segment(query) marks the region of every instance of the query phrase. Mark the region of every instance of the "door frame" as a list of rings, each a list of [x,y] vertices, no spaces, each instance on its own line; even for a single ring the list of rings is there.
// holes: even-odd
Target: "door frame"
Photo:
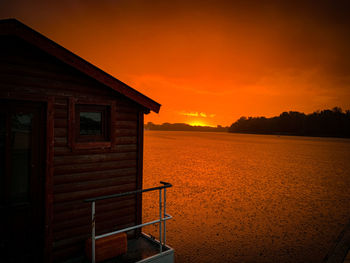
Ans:
[[[42,251],[43,253],[42,258],[44,262],[49,262],[49,263],[53,261],[52,253],[53,243],[53,233],[52,229],[53,215],[53,170],[54,148],[54,96],[49,96],[23,95],[9,96],[9,94],[4,95],[0,93],[0,99],[2,100],[24,102],[36,102],[43,103],[43,118],[46,124],[46,129],[42,129],[46,134],[44,142],[42,158],[42,165],[46,167],[43,168],[44,184],[43,183],[44,190],[44,201],[43,199],[44,204],[43,208],[44,210],[42,214],[44,217],[44,246]]]

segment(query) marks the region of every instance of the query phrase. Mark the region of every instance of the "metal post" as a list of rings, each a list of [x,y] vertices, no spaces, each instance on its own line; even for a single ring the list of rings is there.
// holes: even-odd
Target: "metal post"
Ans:
[[[159,227],[159,234],[160,250],[160,254],[162,251],[162,191],[163,190],[159,189],[159,220],[160,218]]]
[[[163,244],[166,245],[166,220],[164,220],[163,225]],[[164,201],[163,213],[164,219],[166,216],[166,188],[163,189],[164,193],[164,199],[163,203]]]
[[[92,204],[92,236],[91,240],[92,252],[91,251],[92,255],[92,263],[95,263],[95,201],[93,201]]]

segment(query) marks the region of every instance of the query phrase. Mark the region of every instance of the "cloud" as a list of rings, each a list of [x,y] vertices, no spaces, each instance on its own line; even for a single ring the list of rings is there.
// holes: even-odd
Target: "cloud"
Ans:
[[[194,117],[198,117],[199,116],[198,112],[183,112],[179,114],[181,114],[181,115]]]
[[[215,114],[208,114],[204,112],[187,112],[183,111],[178,114],[191,117],[197,117],[206,118],[208,117],[213,118],[217,115]]]

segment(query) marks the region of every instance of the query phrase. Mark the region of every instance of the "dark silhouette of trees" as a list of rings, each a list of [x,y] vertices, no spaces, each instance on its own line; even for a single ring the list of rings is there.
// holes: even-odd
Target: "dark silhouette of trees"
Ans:
[[[350,137],[350,109],[343,112],[341,108],[335,106],[332,110],[326,109],[328,110],[317,111],[311,114],[306,114],[294,111],[284,112],[277,117],[268,118],[262,117],[242,117],[230,126],[229,132],[243,133],[266,134],[296,135],[305,136]]]

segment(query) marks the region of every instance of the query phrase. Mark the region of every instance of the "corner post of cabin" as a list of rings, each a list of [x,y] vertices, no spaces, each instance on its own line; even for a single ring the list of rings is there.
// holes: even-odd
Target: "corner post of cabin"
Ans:
[[[95,263],[95,231],[95,202],[94,200],[91,204],[91,216],[92,221],[91,225],[92,229],[91,244],[91,253],[92,263]]]
[[[144,122],[144,114],[143,110],[139,110],[138,115],[138,129],[137,134],[138,132],[137,141],[137,182],[136,189],[137,189],[141,190],[143,186],[142,177],[143,179],[143,152]],[[138,193],[137,195],[136,193],[136,225],[142,224],[142,193]],[[142,233],[140,228],[136,230],[136,235],[138,236]]]
[[[53,236],[52,228],[53,214],[53,176],[54,172],[53,170],[54,148],[54,106],[55,100],[53,96],[47,97],[46,122],[46,165],[45,188],[45,245],[44,252],[45,262],[52,262],[53,260],[52,252]]]

